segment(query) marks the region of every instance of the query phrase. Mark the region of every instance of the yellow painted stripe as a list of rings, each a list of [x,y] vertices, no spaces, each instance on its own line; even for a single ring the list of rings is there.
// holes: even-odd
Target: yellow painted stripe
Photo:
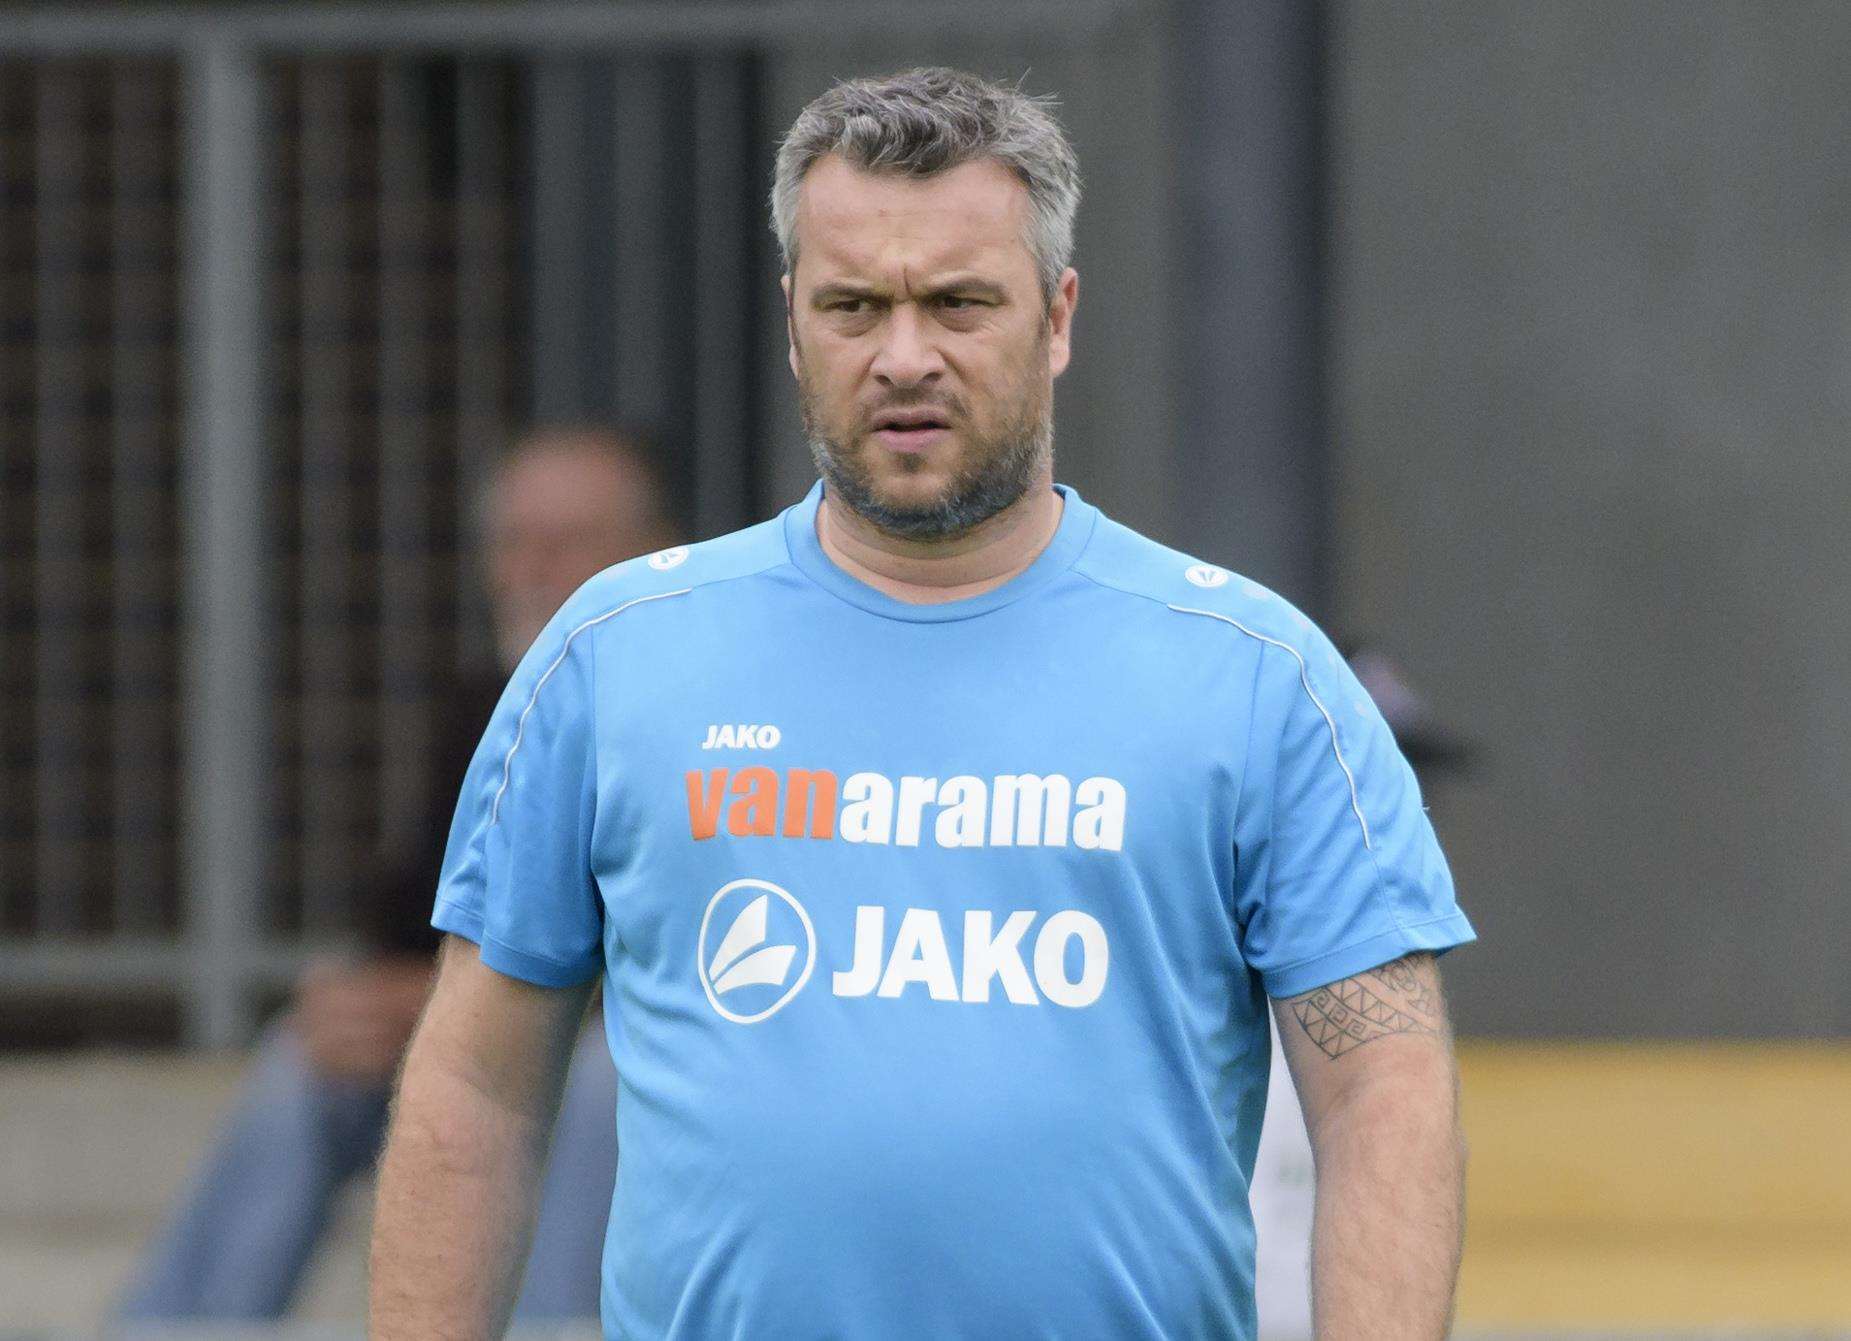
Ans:
[[[1535,1239],[1516,1243],[1472,1239],[1462,1268],[1458,1317],[1463,1329],[1509,1332],[1545,1331],[1550,1329],[1633,1330],[1655,1335],[1670,1331],[1790,1329],[1851,1330],[1851,1239],[1758,1244],[1724,1236],[1647,1236],[1631,1243],[1592,1238]]]
[[[1461,1321],[1475,1327],[1580,1326],[1851,1326],[1851,1044],[1522,1044],[1468,1042],[1460,1044],[1465,1124],[1472,1149],[1467,1253],[1461,1286]]]

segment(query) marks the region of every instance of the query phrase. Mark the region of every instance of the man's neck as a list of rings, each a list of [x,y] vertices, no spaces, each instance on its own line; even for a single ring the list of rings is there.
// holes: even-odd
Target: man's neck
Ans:
[[[1060,524],[1065,502],[1048,477],[1038,478],[1015,503],[962,535],[943,541],[909,541],[888,535],[825,493],[816,518],[817,533],[825,554],[849,575],[895,599],[914,604],[940,604],[976,596],[997,588],[1028,568],[1051,541]]]

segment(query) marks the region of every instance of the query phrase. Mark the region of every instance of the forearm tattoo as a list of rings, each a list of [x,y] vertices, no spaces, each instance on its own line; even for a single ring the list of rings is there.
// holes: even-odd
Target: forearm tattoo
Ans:
[[[1379,1038],[1396,1034],[1437,1034],[1444,1028],[1444,1016],[1430,955],[1419,952],[1318,989],[1288,1001],[1293,1016],[1318,1048],[1333,1059]]]

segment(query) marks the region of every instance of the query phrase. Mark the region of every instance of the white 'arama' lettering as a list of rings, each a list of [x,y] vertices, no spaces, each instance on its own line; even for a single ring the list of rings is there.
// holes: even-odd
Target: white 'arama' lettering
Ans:
[[[1036,916],[1031,910],[1012,911],[998,929],[989,910],[974,910],[964,913],[961,976],[955,967],[938,911],[910,907],[903,912],[890,954],[885,948],[885,909],[877,905],[856,908],[854,957],[850,968],[831,975],[834,996],[898,998],[917,983],[936,1001],[988,1002],[993,980],[1013,1005],[1041,1005],[1035,986],[1048,1001],[1070,1009],[1091,1006],[1103,992],[1109,970],[1109,943],[1098,920],[1079,910],[1060,910],[1044,921],[1033,945],[1033,982],[1020,947]],[[1077,978],[1067,975],[1068,945],[1078,940],[1081,964]]]
[[[959,775],[943,780],[904,775],[897,782],[875,772],[852,773],[842,784],[839,832],[842,841],[917,847],[926,832],[942,847],[1025,846],[1066,846],[1109,851],[1123,850],[1127,792],[1122,783],[1108,777],[1091,777],[1075,785],[1064,775],[1000,775],[990,785],[977,776]],[[937,807],[928,829],[926,807]]]

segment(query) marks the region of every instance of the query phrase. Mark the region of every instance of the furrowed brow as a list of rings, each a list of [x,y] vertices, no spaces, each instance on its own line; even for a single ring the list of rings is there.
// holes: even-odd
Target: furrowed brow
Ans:
[[[923,288],[921,295],[930,298],[953,296],[964,296],[995,302],[1005,301],[1008,292],[1002,285],[977,275],[953,275],[930,283]]]
[[[876,288],[847,281],[829,281],[812,290],[810,304],[819,306],[831,302],[846,299],[861,299],[877,302],[887,301],[886,292]]]

